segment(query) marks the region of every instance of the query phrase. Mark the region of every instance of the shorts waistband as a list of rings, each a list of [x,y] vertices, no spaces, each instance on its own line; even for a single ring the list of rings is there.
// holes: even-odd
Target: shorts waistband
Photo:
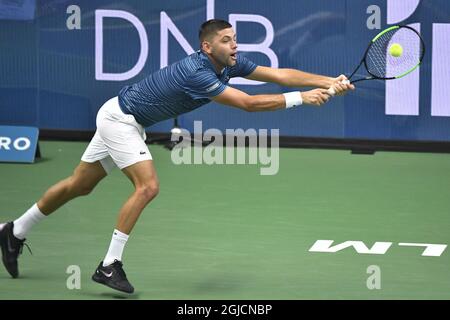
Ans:
[[[125,106],[121,103],[121,100],[118,96],[118,104],[121,110],[124,114],[132,114],[130,110]]]

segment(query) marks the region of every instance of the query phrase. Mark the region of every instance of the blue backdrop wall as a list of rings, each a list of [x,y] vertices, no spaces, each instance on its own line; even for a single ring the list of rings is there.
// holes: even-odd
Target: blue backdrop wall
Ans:
[[[238,50],[257,63],[267,66],[297,68],[305,71],[336,76],[342,73],[349,74],[361,57],[369,41],[381,30],[392,24],[410,24],[420,31],[425,39],[427,50],[424,63],[415,73],[400,81],[372,81],[359,84],[357,90],[342,98],[336,98],[322,108],[305,107],[266,113],[249,113],[212,103],[178,119],[182,127],[192,130],[194,120],[203,120],[203,129],[250,128],[280,128],[280,135],[286,136],[437,141],[450,141],[450,4],[448,0],[311,0],[296,1],[280,0],[198,0],[192,1],[170,0],[138,0],[116,1],[107,0],[71,1],[60,0],[38,1],[0,1],[0,124],[37,126],[42,129],[95,130],[96,112],[108,98],[115,96],[123,85],[138,81],[153,71],[182,58],[198,48],[197,34],[199,25],[208,18],[214,17],[229,20],[235,26],[238,37]],[[249,93],[271,93],[293,90],[272,84],[245,83],[240,79],[232,85]],[[156,132],[167,132],[171,127],[171,121],[166,121],[147,129]]]

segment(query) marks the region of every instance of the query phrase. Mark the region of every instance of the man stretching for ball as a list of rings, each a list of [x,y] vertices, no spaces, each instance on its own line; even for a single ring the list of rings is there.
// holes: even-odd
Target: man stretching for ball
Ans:
[[[99,182],[116,166],[129,178],[135,187],[134,191],[121,208],[109,248],[104,258],[99,264],[92,277],[94,281],[124,292],[131,293],[135,290],[128,280],[122,266],[122,254],[130,233],[144,208],[159,193],[159,183],[150,152],[145,142],[146,136],[144,128],[159,122],[193,110],[211,101],[249,111],[268,111],[293,107],[303,104],[321,106],[329,100],[327,89],[333,87],[337,94],[342,94],[350,89],[354,89],[353,85],[343,83],[345,76],[334,78],[307,73],[292,69],[276,69],[257,65],[238,53],[235,33],[228,22],[221,20],[209,20],[201,25],[199,34],[200,42],[200,50],[173,64],[157,71],[139,82],[123,88],[117,97],[112,98],[101,107],[96,118],[97,130],[72,175],[49,188],[35,204],[16,220],[3,224],[0,231],[0,242],[3,263],[12,278],[18,278],[18,257],[21,252],[26,236],[34,225],[74,198],[89,194]],[[276,83],[283,86],[296,87],[310,86],[319,88],[303,92],[296,91],[282,94],[272,94],[250,95],[226,85],[231,77],[244,77],[248,79]]]

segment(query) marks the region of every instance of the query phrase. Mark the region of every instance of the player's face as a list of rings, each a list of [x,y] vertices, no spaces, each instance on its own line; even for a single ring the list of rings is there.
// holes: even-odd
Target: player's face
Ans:
[[[236,34],[232,28],[228,28],[219,31],[213,38],[210,44],[210,55],[220,67],[231,66],[236,64],[237,55],[237,51]]]

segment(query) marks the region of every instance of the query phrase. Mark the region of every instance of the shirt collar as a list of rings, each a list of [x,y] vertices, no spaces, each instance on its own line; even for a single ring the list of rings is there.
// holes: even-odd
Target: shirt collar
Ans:
[[[225,68],[222,69],[218,75],[216,72],[216,70],[213,64],[210,60],[208,56],[202,50],[198,50],[199,56],[200,54],[200,59],[204,62],[206,66],[210,68],[216,75],[221,76],[225,70]]]

